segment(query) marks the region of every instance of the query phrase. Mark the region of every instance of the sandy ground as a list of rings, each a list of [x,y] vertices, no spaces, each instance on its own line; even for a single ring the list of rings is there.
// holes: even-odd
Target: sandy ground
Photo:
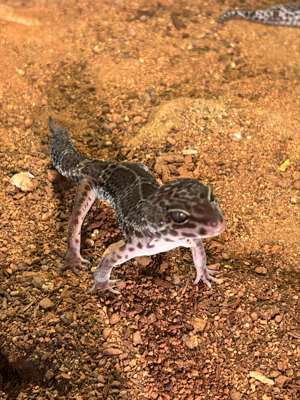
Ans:
[[[0,295],[0,399],[170,399],[295,400],[300,398],[299,256],[300,218],[300,71],[300,29],[269,27],[235,20],[221,27],[215,22],[221,13],[236,7],[247,7],[243,1],[180,2],[162,1],[33,1],[0,1],[0,161],[1,167],[0,204]],[[221,284],[208,288],[201,284],[192,286],[195,271],[189,249],[180,248],[154,257],[130,261],[115,269],[113,275],[122,280],[121,295],[87,295],[85,291],[93,285],[92,271],[83,271],[78,278],[69,271],[59,276],[59,268],[63,262],[53,251],[53,246],[64,251],[75,185],[62,177],[52,168],[49,156],[49,116],[70,131],[79,151],[102,160],[143,162],[160,182],[190,176],[211,185],[218,197],[227,222],[227,230],[219,236],[205,240],[208,263],[220,271]],[[95,267],[108,247],[123,238],[113,211],[107,203],[96,201],[84,224],[82,253]],[[28,192],[18,189],[10,180],[19,172],[30,173]],[[271,1],[247,2],[253,9],[271,5]]]

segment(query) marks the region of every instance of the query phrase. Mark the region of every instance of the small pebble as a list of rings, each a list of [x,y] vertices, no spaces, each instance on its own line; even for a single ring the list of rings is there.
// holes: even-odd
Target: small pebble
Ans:
[[[294,185],[295,189],[300,190],[300,180],[299,180],[295,182]]]
[[[110,356],[118,356],[122,354],[123,353],[121,349],[115,348],[108,348],[103,351],[103,355]]]
[[[94,247],[95,243],[94,240],[93,240],[89,238],[88,237],[85,241],[86,246],[90,248],[93,247]]]
[[[191,322],[196,332],[197,331],[198,331],[202,332],[205,328],[207,321],[205,319],[197,318],[199,317],[194,317]]]
[[[71,312],[67,312],[63,314],[62,314],[60,318],[62,322],[66,325],[68,325],[72,323],[73,321],[73,314]]]
[[[110,324],[113,325],[119,322],[120,321],[120,317],[119,314],[115,313],[113,314],[112,314],[109,320]]]
[[[135,118],[134,116],[133,122],[134,124],[138,124],[141,123],[143,118],[140,116],[136,116]]]
[[[42,299],[39,303],[40,307],[46,311],[52,309],[54,307],[54,303],[48,298],[46,298]]]
[[[33,120],[29,118],[26,118],[24,122],[24,125],[26,129],[30,128],[33,124]]]
[[[266,275],[268,271],[267,270],[265,267],[256,267],[255,270],[255,272],[262,275]]]
[[[139,331],[136,331],[133,335],[133,341],[134,345],[137,345],[143,343],[141,336]]]
[[[47,171],[47,176],[48,180],[52,183],[55,182],[60,179],[61,175],[56,170],[52,169]]]
[[[131,37],[135,37],[136,35],[136,34],[135,30],[131,28],[131,29],[128,30],[128,32]]]

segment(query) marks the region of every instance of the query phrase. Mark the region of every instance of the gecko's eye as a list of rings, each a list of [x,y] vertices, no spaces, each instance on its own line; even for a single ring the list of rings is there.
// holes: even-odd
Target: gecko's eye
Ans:
[[[189,216],[185,213],[181,211],[172,211],[170,214],[170,215],[172,219],[175,223],[183,223],[187,221],[188,217]]]
[[[211,202],[213,202],[217,204],[219,203],[218,198],[217,196],[211,193],[210,203]]]

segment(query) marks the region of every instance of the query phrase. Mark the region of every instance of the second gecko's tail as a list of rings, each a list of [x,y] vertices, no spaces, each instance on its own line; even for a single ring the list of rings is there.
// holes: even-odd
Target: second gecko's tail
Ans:
[[[56,125],[53,121],[51,117],[49,117],[49,121],[50,129],[52,133],[50,144],[50,157],[52,162],[54,166],[62,175],[71,179],[76,180],[77,174],[77,164],[84,160],[88,157],[81,156],[76,150],[73,143],[71,138],[69,132],[63,128]]]

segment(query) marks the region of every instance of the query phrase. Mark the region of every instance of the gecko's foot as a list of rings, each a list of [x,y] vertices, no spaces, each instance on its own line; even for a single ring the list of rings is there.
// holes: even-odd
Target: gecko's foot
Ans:
[[[120,292],[112,288],[117,285],[115,284],[119,282],[122,280],[118,279],[116,280],[108,280],[104,282],[95,282],[94,286],[89,290],[88,289],[88,293],[92,293],[98,291],[105,291],[107,290],[112,293],[116,294],[120,294]]]
[[[64,266],[61,267],[59,272],[61,273],[68,269],[71,269],[74,273],[75,275],[79,276],[78,269],[83,269],[87,271],[88,267],[82,264],[87,264],[90,262],[89,261],[82,258],[80,254],[73,253],[67,252],[64,258],[65,258],[65,262]]]
[[[220,282],[218,279],[211,275],[212,274],[219,274],[219,271],[215,270],[211,270],[206,267],[200,271],[195,280],[193,283],[194,285],[198,284],[201,279],[209,288],[211,287],[211,283],[208,281],[210,280],[218,284],[220,284]]]

